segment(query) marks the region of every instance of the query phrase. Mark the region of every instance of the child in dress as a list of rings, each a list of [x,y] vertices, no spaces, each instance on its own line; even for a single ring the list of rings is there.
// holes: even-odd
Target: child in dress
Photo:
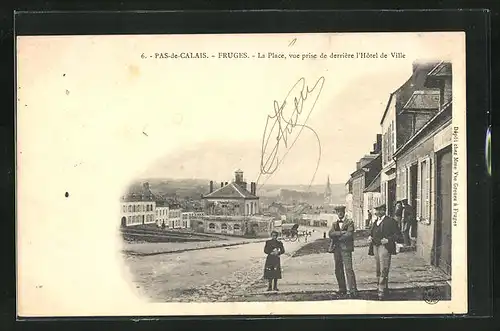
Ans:
[[[280,255],[286,253],[282,242],[278,240],[278,232],[274,231],[271,233],[272,239],[265,242],[264,253],[268,255],[265,262],[264,273],[264,279],[268,279],[269,283],[267,291],[271,291],[273,290],[278,291],[277,284],[278,279],[282,279],[281,270],[280,259]]]

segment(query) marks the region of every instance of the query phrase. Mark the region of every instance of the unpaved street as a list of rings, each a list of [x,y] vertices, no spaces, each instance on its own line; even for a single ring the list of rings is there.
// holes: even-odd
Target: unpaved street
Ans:
[[[136,285],[145,296],[156,302],[222,301],[228,300],[231,294],[247,286],[261,278],[265,256],[263,251],[264,243],[252,243],[237,246],[199,250],[180,253],[166,254],[147,256],[126,256],[125,260],[135,278]],[[287,256],[306,243],[303,238],[296,242],[284,242],[286,252],[282,259],[282,264],[286,264]],[[315,232],[309,240],[313,240],[323,235],[319,232]]]

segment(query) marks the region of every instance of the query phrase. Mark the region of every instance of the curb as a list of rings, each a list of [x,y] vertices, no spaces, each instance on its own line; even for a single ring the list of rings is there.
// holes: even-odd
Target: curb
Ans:
[[[241,242],[224,244],[205,247],[194,248],[190,248],[168,251],[164,251],[145,253],[136,252],[131,250],[122,250],[122,253],[133,256],[151,256],[164,254],[168,254],[181,253],[189,251],[201,250],[219,248],[249,244],[254,243],[259,243],[265,241],[269,239],[262,239],[264,240],[260,240],[248,242]]]

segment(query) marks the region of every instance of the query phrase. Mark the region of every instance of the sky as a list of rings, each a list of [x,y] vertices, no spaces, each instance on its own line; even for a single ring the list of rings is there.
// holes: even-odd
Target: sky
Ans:
[[[180,124],[195,135],[205,132],[206,139],[200,142],[187,145],[180,141],[178,150],[160,157],[143,171],[143,177],[201,178],[219,181],[231,180],[235,169],[243,169],[247,181],[258,181],[259,185],[271,184],[324,184],[329,176],[332,183],[345,183],[355,168],[356,161],[370,151],[380,130],[380,121],[390,94],[408,79],[415,59],[440,59],[446,57],[446,48],[437,51],[435,46],[439,36],[424,37],[420,35],[402,36],[396,43],[393,36],[379,34],[370,38],[341,35],[333,37],[299,37],[293,48],[297,53],[366,52],[383,51],[390,55],[391,50],[406,53],[406,59],[342,60],[256,60],[250,65],[242,61],[227,61],[212,62],[202,68],[195,65],[182,67],[183,73],[164,81],[154,75],[162,75],[161,71],[151,72],[147,82],[162,82],[157,86],[151,86],[151,97],[158,98],[161,88],[169,92],[163,100],[159,99],[157,104],[168,112],[174,109],[179,113]],[[262,141],[268,115],[274,115],[274,102],[282,102],[290,89],[301,77],[305,77],[305,84],[312,87],[320,77],[324,77],[323,88],[306,123],[317,133],[319,139],[309,130],[302,131],[295,144],[290,150],[281,144],[278,158],[283,161],[272,175],[259,175],[262,152]],[[288,38],[263,38],[262,45],[257,49],[275,49],[274,45],[286,42]],[[250,41],[243,38],[233,42],[230,48],[245,50]],[[313,104],[307,99],[304,109],[310,110]],[[295,128],[290,138],[296,138],[300,129]],[[303,124],[307,116],[303,114],[297,122]],[[300,89],[292,94],[300,96]],[[293,105],[293,97],[287,101]]]
[[[102,170],[106,161],[113,160],[112,174],[131,181],[137,178],[200,178],[221,181],[230,181],[236,168],[243,170],[247,181],[257,181],[261,184],[325,184],[329,175],[331,183],[345,183],[355,168],[356,161],[371,150],[380,129],[380,121],[390,94],[409,78],[414,59],[445,59],[456,50],[454,39],[445,34],[436,33],[388,34],[372,34],[262,35],[180,36],[157,36],[47,37],[43,43],[27,38],[22,42],[23,54],[38,54],[37,58],[23,61],[23,71],[33,73],[23,81],[23,86],[33,95],[43,86],[43,91],[36,100],[38,109],[52,109],[53,117],[62,121],[49,121],[44,128],[28,128],[35,134],[46,137],[56,134],[70,144],[62,153],[76,164],[83,163]],[[270,175],[259,175],[262,155],[262,144],[267,118],[275,113],[274,104],[280,105],[287,99],[282,118],[288,119],[292,115],[294,98],[300,98],[301,89],[292,87],[301,80],[310,89],[320,80],[322,88],[313,89],[303,106],[303,112],[297,119],[298,124],[307,124],[308,129],[293,128],[288,141],[298,138],[291,148],[285,147],[281,137],[278,151],[279,167]],[[388,59],[258,59],[218,59],[219,52],[233,52],[253,54],[271,52],[306,54],[371,52],[388,54]],[[155,59],[154,54],[168,52],[206,52],[217,57],[203,60],[187,59]],[[273,132],[264,156],[277,144],[277,133]],[[39,115],[25,110],[19,119],[36,120]],[[406,58],[392,59],[391,52],[403,52]],[[49,144],[36,151],[50,148]],[[60,95],[56,101],[52,95]]]

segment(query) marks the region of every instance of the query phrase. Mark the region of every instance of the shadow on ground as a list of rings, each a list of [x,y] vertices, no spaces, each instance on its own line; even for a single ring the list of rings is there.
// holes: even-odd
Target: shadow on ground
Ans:
[[[447,301],[451,300],[451,289],[449,285],[444,285],[440,286],[434,286],[399,289],[391,289],[384,301],[424,301],[430,304],[434,304],[440,301]],[[237,297],[229,300],[235,302],[275,301],[323,301],[348,299],[331,292],[310,292],[304,291],[300,293],[289,293],[271,292],[259,294],[255,294],[248,296]],[[357,300],[376,300],[378,299],[376,290],[360,291]]]

